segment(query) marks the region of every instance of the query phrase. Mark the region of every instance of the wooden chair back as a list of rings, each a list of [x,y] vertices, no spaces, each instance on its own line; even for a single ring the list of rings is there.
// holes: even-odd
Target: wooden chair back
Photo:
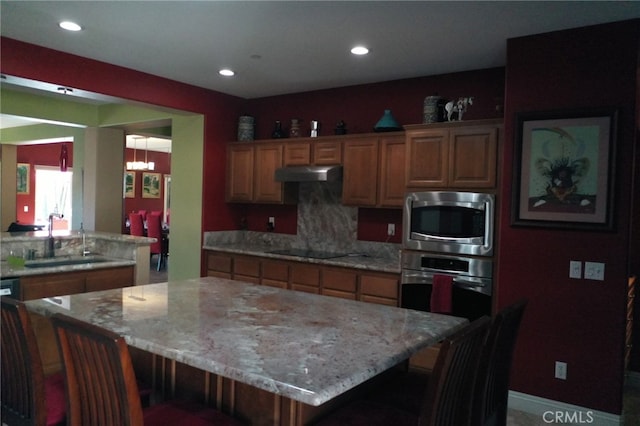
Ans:
[[[141,215],[137,213],[132,213],[129,215],[130,229],[130,235],[135,236],[144,236],[144,228],[143,219]]]
[[[162,254],[162,241],[163,237],[162,234],[161,215],[151,214],[147,216],[147,236],[151,238],[156,238],[156,242],[150,244],[150,254]]]
[[[458,332],[443,341],[431,376],[428,383],[427,392],[422,407],[419,420],[419,426],[459,426],[468,425],[470,421],[472,400],[475,380],[481,353],[491,322],[489,317],[485,316],[474,321]]]
[[[521,300],[503,309],[496,314],[490,329],[486,344],[481,356],[478,377],[475,387],[475,392],[473,411],[473,426],[498,425],[506,426],[509,383],[513,354],[521,321],[527,304],[527,300]]]
[[[29,315],[23,303],[7,297],[0,297],[1,311],[0,352],[1,364],[0,379],[1,383],[0,394],[1,400],[2,422],[11,425],[46,425],[45,377],[36,338],[33,331]]]
[[[57,339],[67,383],[68,413],[68,426],[99,425],[135,426],[143,424],[143,413],[133,367],[127,344],[123,337],[104,329],[61,314],[54,314],[51,319]]]

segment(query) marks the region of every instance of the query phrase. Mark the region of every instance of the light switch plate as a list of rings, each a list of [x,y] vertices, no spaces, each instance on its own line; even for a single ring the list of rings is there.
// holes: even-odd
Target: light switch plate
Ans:
[[[605,265],[604,263],[594,262],[585,262],[585,266],[584,277],[586,279],[604,281],[604,277]]]
[[[569,277],[575,279],[581,279],[582,277],[582,262],[580,261],[570,261],[570,266]]]

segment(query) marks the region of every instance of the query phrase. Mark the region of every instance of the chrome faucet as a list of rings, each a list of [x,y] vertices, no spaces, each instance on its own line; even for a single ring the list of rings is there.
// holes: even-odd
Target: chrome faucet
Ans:
[[[53,236],[53,221],[54,217],[63,218],[63,214],[51,213],[48,218],[49,226],[49,233],[47,241],[47,246],[45,252],[47,257],[51,258],[55,256],[55,240]]]

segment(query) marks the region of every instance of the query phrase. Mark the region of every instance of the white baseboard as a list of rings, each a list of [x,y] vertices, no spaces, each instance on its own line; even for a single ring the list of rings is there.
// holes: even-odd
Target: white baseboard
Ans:
[[[640,389],[640,372],[631,371],[627,371],[626,376],[626,385],[631,387],[635,389]]]
[[[622,426],[622,416],[590,409],[574,405],[513,391],[509,391],[508,408],[513,409],[540,416],[541,424],[560,424],[560,418],[564,423],[593,425],[604,426]]]

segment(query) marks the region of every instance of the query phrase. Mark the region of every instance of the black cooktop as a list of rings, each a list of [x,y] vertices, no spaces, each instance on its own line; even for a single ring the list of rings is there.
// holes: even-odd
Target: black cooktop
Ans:
[[[328,259],[342,257],[347,256],[347,254],[343,253],[328,252],[315,250],[303,249],[283,249],[270,251],[268,253],[310,258],[319,259]]]

